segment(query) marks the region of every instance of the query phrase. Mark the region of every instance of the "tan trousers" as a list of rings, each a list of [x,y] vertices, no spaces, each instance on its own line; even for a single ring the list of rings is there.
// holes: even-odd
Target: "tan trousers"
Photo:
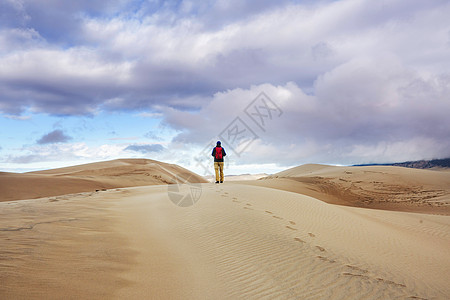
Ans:
[[[214,162],[215,175],[216,181],[224,181],[224,171],[223,173],[224,166],[224,162]],[[219,176],[220,174],[220,178]]]

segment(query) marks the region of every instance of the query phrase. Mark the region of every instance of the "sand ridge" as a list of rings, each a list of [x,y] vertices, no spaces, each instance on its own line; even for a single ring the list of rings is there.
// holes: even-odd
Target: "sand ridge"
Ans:
[[[308,195],[329,203],[368,208],[430,213],[450,215],[450,172],[441,170],[425,170],[386,166],[346,167],[341,167],[321,165],[304,165],[265,177],[258,181],[246,181],[247,184],[269,187]]]
[[[86,192],[105,189],[111,189],[124,187],[143,186],[147,185],[170,184],[180,181],[186,181],[198,183],[203,182],[207,182],[204,178],[180,166],[147,159],[120,159],[116,160],[94,163],[70,167],[25,173],[0,173],[0,201],[6,201],[28,199],[82,192]]]

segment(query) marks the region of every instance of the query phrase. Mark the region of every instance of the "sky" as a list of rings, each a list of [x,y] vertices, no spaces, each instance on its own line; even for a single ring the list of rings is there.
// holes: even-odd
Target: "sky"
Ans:
[[[446,0],[297,0],[248,0],[111,1],[1,0],[0,5],[0,172],[24,172],[120,158],[147,158],[178,164],[201,175],[209,175],[213,170],[211,152],[216,140],[221,140],[227,154],[225,168],[227,174],[272,173],[307,163],[342,165],[397,162],[450,157],[450,2]]]

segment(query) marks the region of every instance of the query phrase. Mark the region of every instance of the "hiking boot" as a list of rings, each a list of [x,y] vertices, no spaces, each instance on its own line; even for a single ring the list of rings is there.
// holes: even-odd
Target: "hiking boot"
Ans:
[[[217,184],[220,182],[218,181],[214,182]]]
[[[223,183],[223,181],[220,181],[220,183]]]

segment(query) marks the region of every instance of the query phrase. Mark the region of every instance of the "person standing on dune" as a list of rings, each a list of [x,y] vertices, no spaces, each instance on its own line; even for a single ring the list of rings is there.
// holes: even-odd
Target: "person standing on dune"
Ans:
[[[223,183],[224,179],[224,174],[223,170],[224,166],[224,156],[226,156],[225,148],[221,147],[221,142],[217,141],[216,147],[213,148],[212,155],[214,158],[214,165],[216,182],[214,183]]]

